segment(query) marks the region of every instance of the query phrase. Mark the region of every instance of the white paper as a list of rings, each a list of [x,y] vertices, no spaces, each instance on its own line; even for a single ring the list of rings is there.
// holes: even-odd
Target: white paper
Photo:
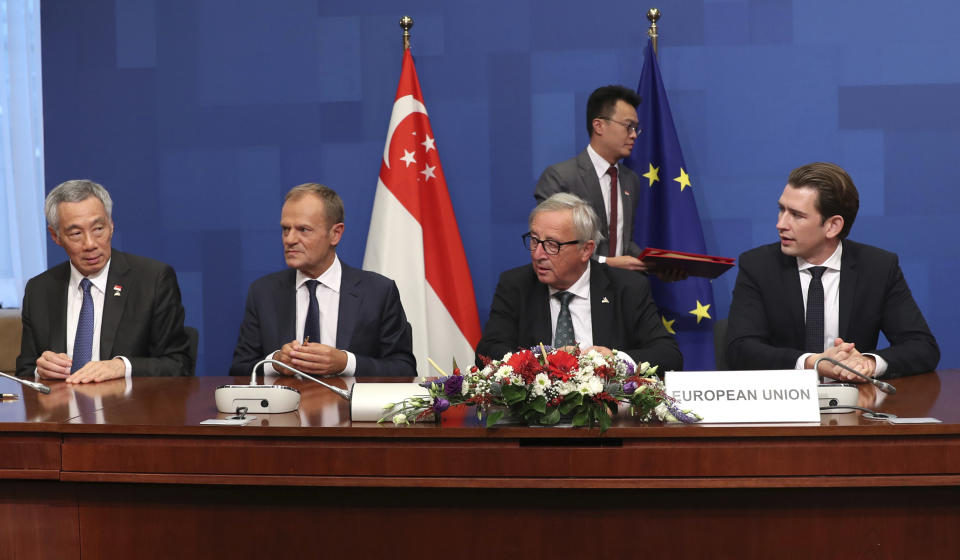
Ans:
[[[416,383],[368,383],[358,382],[353,385],[351,400],[351,421],[378,421],[389,412],[384,410],[384,406],[389,403],[401,403],[404,399],[416,396],[422,396],[429,397],[429,391],[425,388]]]

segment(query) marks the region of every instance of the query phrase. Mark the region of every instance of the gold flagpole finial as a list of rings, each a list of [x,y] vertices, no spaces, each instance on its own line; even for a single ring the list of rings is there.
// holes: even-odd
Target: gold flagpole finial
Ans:
[[[408,16],[403,16],[398,23],[403,30],[403,47],[404,51],[409,50],[410,46],[410,30],[414,24],[413,19]]]
[[[653,50],[655,55],[657,54],[658,42],[658,33],[657,22],[661,16],[660,10],[656,8],[651,8],[646,15],[651,24],[647,32],[652,41]]]

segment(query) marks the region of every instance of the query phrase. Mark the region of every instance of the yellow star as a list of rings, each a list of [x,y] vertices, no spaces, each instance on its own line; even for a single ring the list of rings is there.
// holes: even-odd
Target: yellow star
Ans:
[[[697,299],[696,305],[696,309],[689,311],[689,313],[695,315],[697,318],[698,325],[703,318],[712,319],[708,312],[708,310],[711,304],[704,306]]]
[[[671,334],[676,335],[676,333],[672,326],[676,320],[667,320],[665,316],[661,316],[662,323],[667,332]]]
[[[690,187],[691,185],[690,180],[688,175],[682,167],[681,170],[681,175],[673,180],[680,183],[681,193],[685,187]]]
[[[658,173],[659,171],[659,167],[654,167],[651,162],[649,165],[649,172],[642,175],[644,177],[648,178],[649,182],[649,186],[652,187],[653,183],[659,181]]]

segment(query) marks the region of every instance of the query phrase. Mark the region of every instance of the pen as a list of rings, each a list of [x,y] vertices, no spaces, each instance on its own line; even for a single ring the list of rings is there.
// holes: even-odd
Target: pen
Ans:
[[[20,395],[16,394],[7,393],[4,393],[0,394],[0,400],[11,399],[18,399]]]

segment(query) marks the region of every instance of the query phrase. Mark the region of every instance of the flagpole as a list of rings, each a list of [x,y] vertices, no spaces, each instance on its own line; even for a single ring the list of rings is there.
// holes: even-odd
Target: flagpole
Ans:
[[[408,16],[403,16],[398,23],[403,30],[403,47],[404,51],[410,50],[410,30],[414,24],[413,19]]]
[[[661,16],[660,10],[656,8],[652,8],[646,13],[647,18],[651,23],[647,33],[651,40],[655,56],[658,54],[658,31],[657,22]]]

